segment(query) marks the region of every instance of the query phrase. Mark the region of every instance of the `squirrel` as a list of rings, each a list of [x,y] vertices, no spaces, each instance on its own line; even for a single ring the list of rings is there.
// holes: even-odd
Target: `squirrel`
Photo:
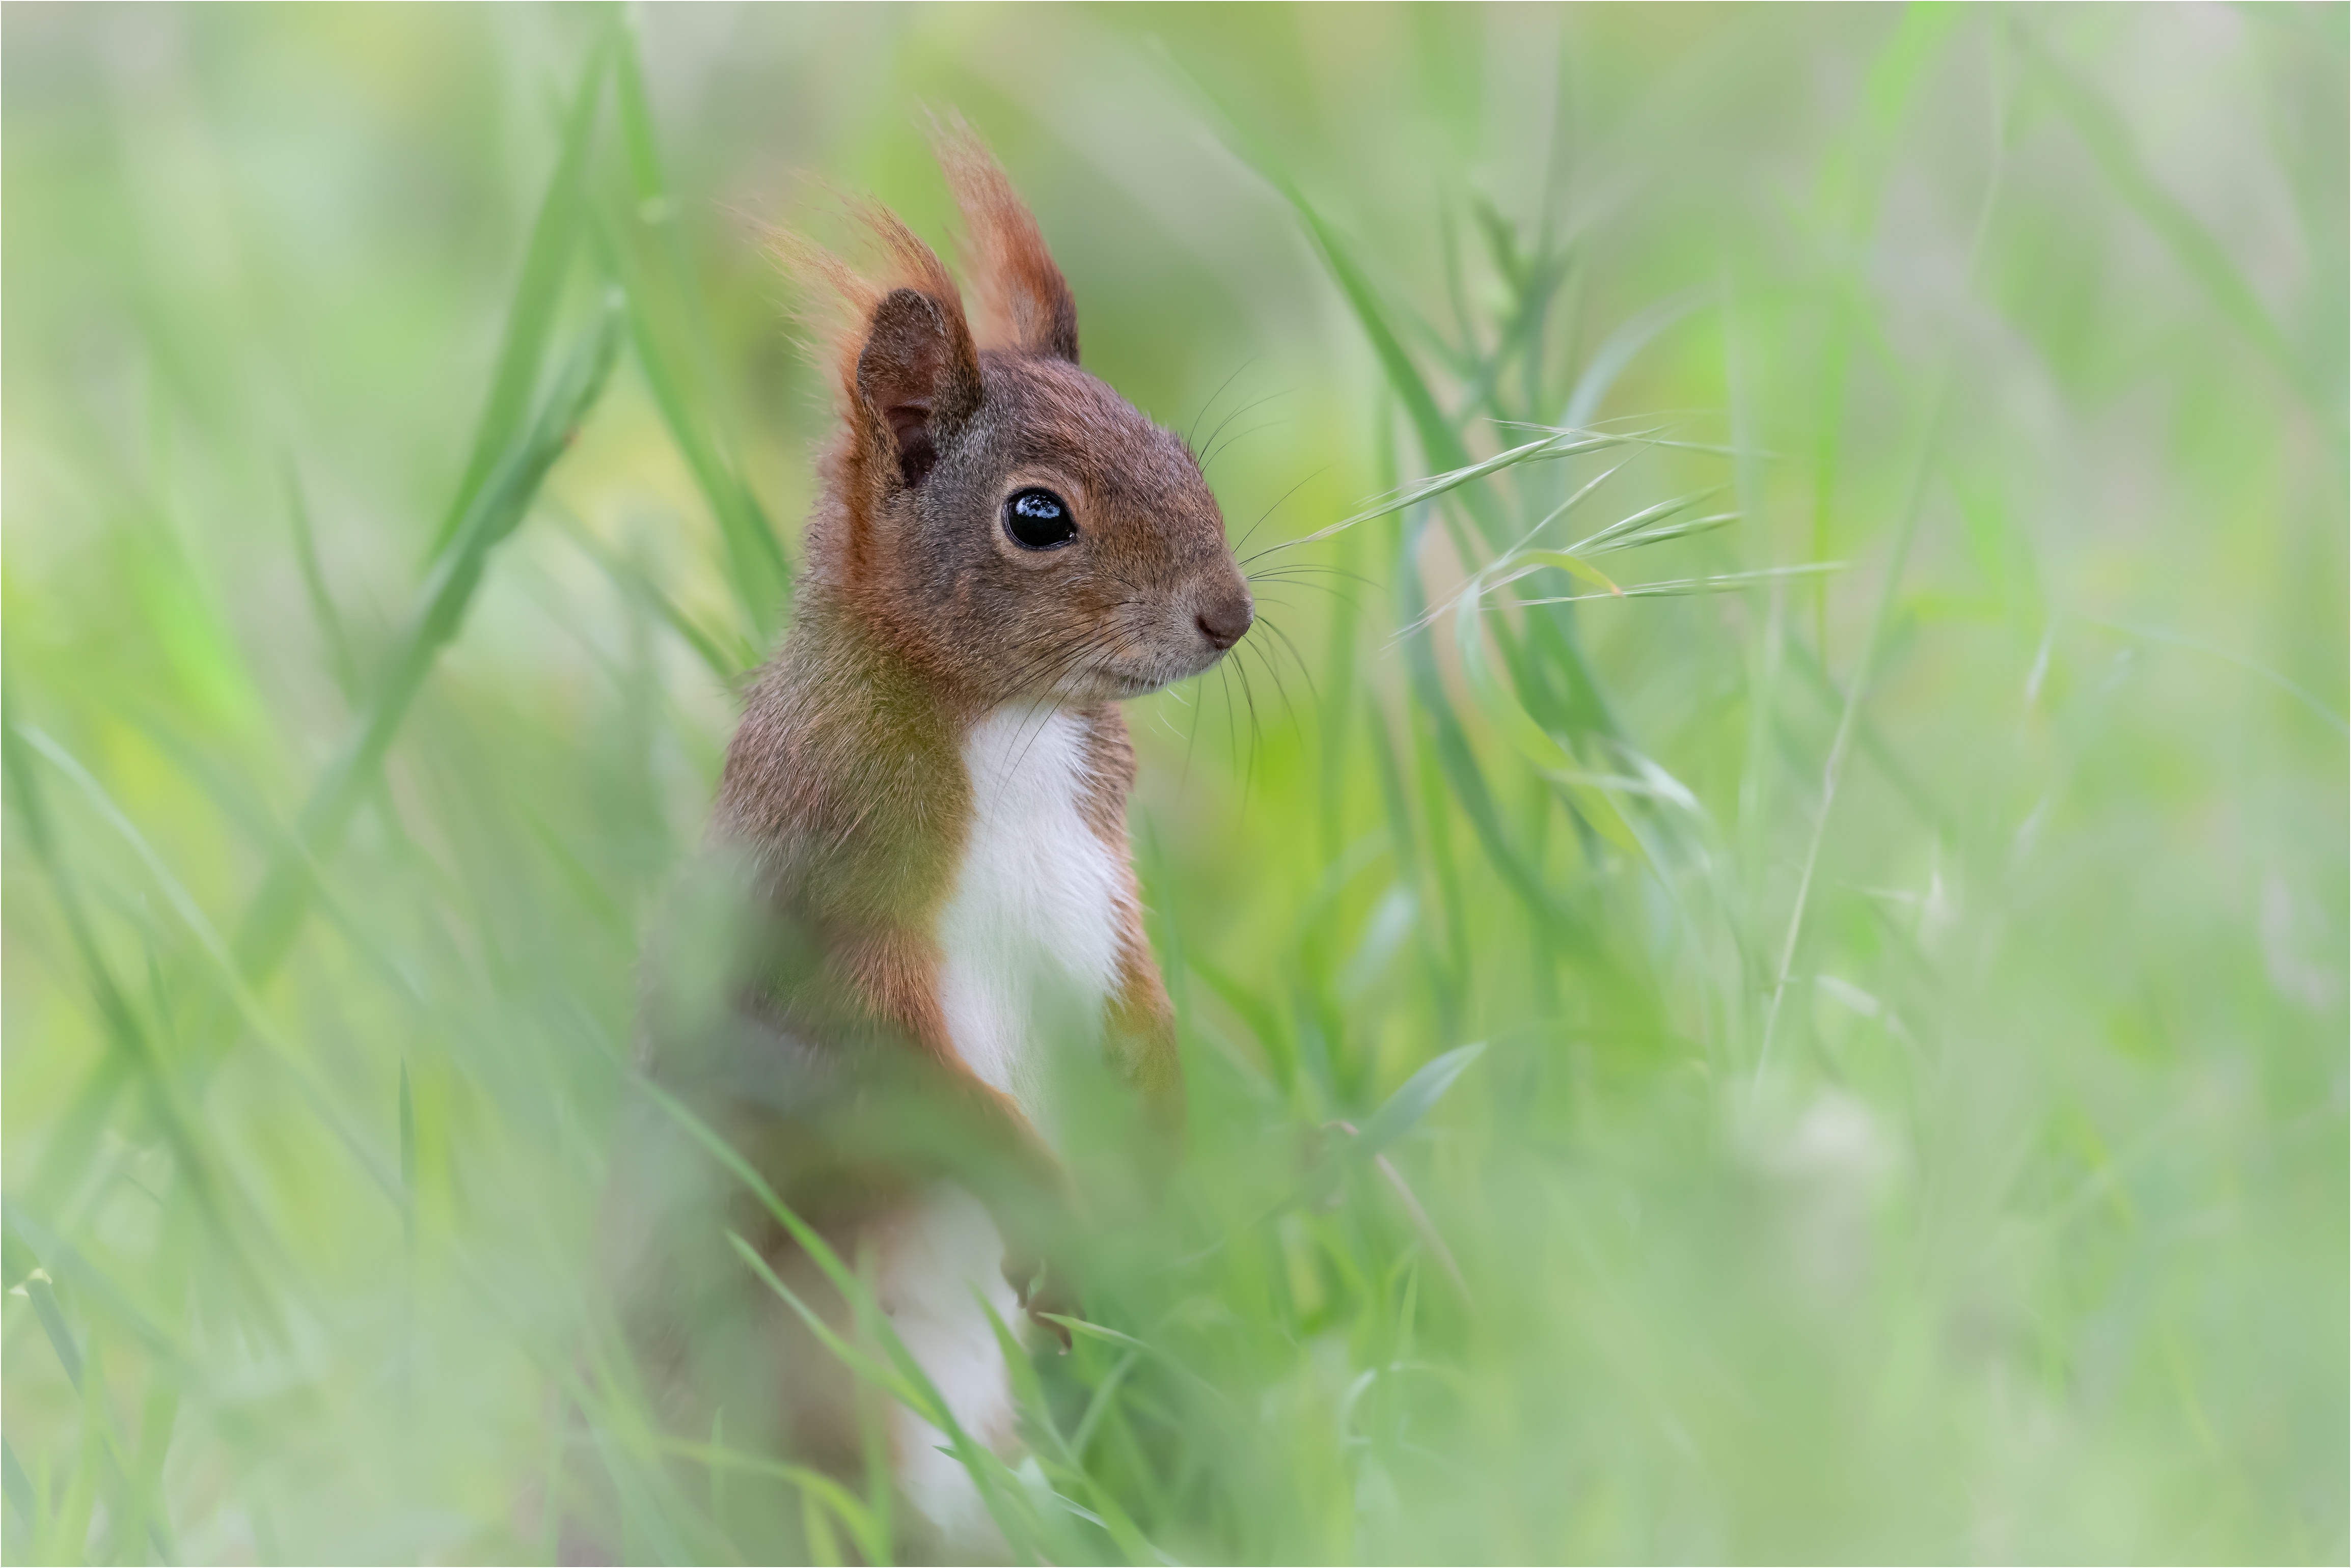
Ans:
[[[1074,1313],[1076,1287],[1053,1252],[1072,1198],[1054,1139],[1046,1047],[1058,1020],[1077,1019],[1162,1130],[1181,1131],[1183,1090],[1171,1006],[1145,933],[1124,820],[1136,762],[1118,704],[1209,670],[1249,632],[1255,607],[1195,453],[1081,365],[1077,305],[1032,216],[991,154],[960,125],[934,139],[967,233],[966,265],[984,309],[978,331],[939,256],[884,207],[862,208],[882,261],[875,277],[789,238],[786,258],[831,288],[844,308],[832,357],[837,410],[786,637],[749,685],[717,793],[708,840],[740,869],[758,933],[731,977],[725,1028],[649,1025],[645,1075],[707,1117],[848,1258],[861,1258],[892,1325],[970,1435],[1008,1455],[1017,1447],[1009,1370],[980,1296],[1008,1323]],[[674,1407],[686,1363],[701,1362],[702,1385],[732,1391],[726,1429],[742,1431],[747,1397],[784,1447],[848,1469],[872,1460],[872,1410],[775,1298],[712,1329],[720,1295],[760,1289],[737,1259],[648,1261],[683,1229],[684,1190],[674,1179],[632,1194],[635,1336]],[[936,1429],[896,1406],[884,1418],[895,1486],[943,1553],[1001,1551],[977,1490]],[[786,1238],[769,1228],[758,1244],[779,1275],[814,1297],[823,1287]]]

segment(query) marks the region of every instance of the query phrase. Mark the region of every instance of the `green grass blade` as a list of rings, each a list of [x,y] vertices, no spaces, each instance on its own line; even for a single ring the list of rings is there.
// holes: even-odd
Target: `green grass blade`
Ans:
[[[1569,430],[1587,426],[1596,415],[1606,395],[1619,377],[1651,342],[1708,302],[1708,291],[1694,287],[1649,305],[1616,329],[1593,355],[1578,379],[1557,423]]]
[[[2225,317],[2284,372],[2290,382],[2329,423],[2330,432],[2339,444],[2346,439],[2346,409],[2321,382],[2308,355],[2294,346],[2276,324],[2227,251],[2197,217],[2158,181],[2139,154],[2127,127],[2106,99],[2053,52],[2034,26],[2020,27],[2040,77],[2118,193],[2161,240],[2185,272],[2200,286]]]
[[[1936,464],[1953,376],[1948,369],[1929,407],[1907,504],[1898,522],[1889,565],[1823,771],[1823,787],[1766,1006],[1753,1073],[1754,1082],[1760,1085],[1765,1079],[1826,830],[1861,709],[1898,601],[1898,591]],[[1810,568],[1780,569],[1792,574]]]
[[[1480,618],[1470,612],[1458,614],[1457,637],[1464,674],[1481,707],[1527,761],[1539,771],[1559,782],[1577,810],[1595,832],[1636,860],[1646,861],[1646,851],[1606,793],[1579,781],[1583,768],[1568,747],[1542,727],[1493,673],[1483,653]]]
[[[9,786],[7,793],[55,894],[98,1009],[104,1036],[127,1082],[140,1087],[225,1257],[230,1260],[267,1322],[267,1285],[233,1215],[248,1209],[235,1201],[231,1180],[200,1133],[203,1124],[184,1098],[107,959],[82,896],[80,884],[59,845],[29,758],[32,747],[12,720],[0,717],[0,757]],[[20,1221],[16,1228],[37,1241],[38,1236]]]
[[[609,24],[591,49],[564,121],[557,162],[539,204],[507,318],[491,384],[459,485],[427,550],[427,559],[441,557],[462,528],[477,497],[521,428],[546,359],[546,350],[586,212],[584,173],[592,147],[605,76],[613,56],[612,25]]]
[[[1214,114],[1217,130],[1235,155],[1290,205],[1365,334],[1390,388],[1399,401],[1431,466],[1448,470],[1465,469],[1473,464],[1469,453],[1404,347],[1383,304],[1346,245],[1273,160],[1207,92],[1163,50],[1161,59]],[[1489,497],[1471,489],[1467,503],[1489,543],[1499,549],[1500,515]]]
[[[2207,641],[2156,628],[2118,622],[2094,620],[2082,622],[2096,629],[2160,645],[2198,653],[2249,673],[2287,695],[2338,734],[2351,737],[2351,724],[2319,696],[2261,662]]]
[[[70,782],[89,804],[125,841],[146,868],[164,899],[186,926],[210,967],[213,977],[233,1003],[237,1016],[360,1165],[383,1188],[396,1197],[406,1188],[405,1143],[401,1188],[392,1187],[391,1174],[339,1108],[306,1057],[266,1014],[244,980],[224,941],[187,889],[96,778],[58,743],[37,728],[10,728],[11,737],[39,754]],[[402,1069],[403,1119],[405,1113],[405,1065]]]
[[[37,1270],[26,1281],[23,1287],[44,1333],[70,1385],[78,1392],[82,1389],[84,1368],[79,1348],[58,1307],[50,1281],[43,1270]]]
[[[157,1364],[184,1386],[204,1386],[206,1367],[185,1342],[142,1308],[127,1289],[91,1262],[80,1249],[13,1198],[0,1197],[0,1209],[9,1228],[21,1236],[35,1255],[40,1267],[68,1286],[83,1311],[94,1312],[137,1339]]]
[[[1597,450],[1644,442],[1646,432],[1623,434],[1565,431],[1513,447],[1483,461],[1467,464],[1442,474],[1424,478],[1331,525],[1287,543],[1284,547],[1317,542],[1367,521],[1402,512],[1526,462],[1562,459]]]
[[[29,1534],[38,1535],[41,1530],[42,1515],[38,1494],[12,1447],[0,1437],[0,1489]]]
[[[416,1156],[415,1119],[408,1063],[403,1059],[399,1071],[397,1114],[400,1187],[403,1232],[413,1268],[416,1241]]]
[[[758,652],[742,640],[709,631],[679,607],[643,570],[596,538],[577,517],[559,507],[555,514],[565,533],[601,569],[613,584],[643,604],[679,636],[719,681],[733,688],[758,661]]]
[[[328,652],[330,671],[346,700],[355,699],[360,685],[359,672],[342,621],[327,585],[318,554],[314,529],[297,471],[289,459],[285,472],[289,514],[295,537],[297,557],[308,599]]]
[[[844,1523],[870,1561],[885,1555],[871,1511],[835,1478],[815,1469],[726,1447],[719,1442],[698,1443],[664,1436],[658,1440],[661,1450],[710,1469],[713,1472],[730,1471],[782,1480],[800,1490]]]
[[[619,51],[616,99],[636,222],[612,217],[600,220],[597,236],[628,299],[634,350],[663,418],[718,523],[734,571],[730,579],[747,624],[764,643],[782,622],[792,573],[775,529],[747,480],[727,433],[708,331],[681,242],[675,201],[664,172],[632,29],[623,28]],[[643,235],[655,260],[651,273],[639,264],[631,237]]]
[[[742,1184],[810,1259],[884,1347],[890,1361],[885,1367],[834,1332],[768,1268],[755,1248],[730,1232],[728,1241],[752,1271],[794,1311],[832,1354],[861,1376],[885,1388],[948,1438],[957,1458],[967,1467],[991,1515],[1009,1541],[1019,1542],[1029,1534],[1017,1485],[1008,1489],[1008,1473],[995,1456],[963,1428],[926,1373],[897,1336],[865,1282],[841,1260],[828,1242],[785,1204],[764,1177],[707,1124],[649,1079],[637,1078],[635,1086],[674,1120],[699,1145]]]
[[[1466,1071],[1485,1053],[1485,1042],[1473,1042],[1445,1052],[1422,1066],[1381,1105],[1372,1117],[1364,1124],[1358,1136],[1341,1146],[1346,1157],[1366,1160],[1384,1152],[1416,1126]]]
[[[1832,574],[1849,570],[1849,562],[1825,560],[1693,578],[1658,580],[1646,583],[1612,584],[1607,591],[1516,601],[1522,606],[1600,601],[1672,597],[1734,591],[1778,580]]]
[[[1411,696],[1432,723],[1431,741],[1439,767],[1490,864],[1539,922],[1563,931],[1574,931],[1581,924],[1534,873],[1532,861],[1510,841],[1487,780],[1446,689],[1428,638],[1407,638],[1403,644]],[[1400,542],[1396,580],[1400,620],[1409,623],[1425,614],[1425,598],[1416,565],[1418,533],[1426,527],[1425,511],[1417,528],[1406,528]]]
[[[1721,493],[1726,486],[1716,486],[1654,505],[1620,520],[1568,548],[1570,554],[1581,555],[1613,548],[1625,548],[1625,542],[1648,526]]]
[[[297,818],[294,844],[270,867],[237,933],[234,949],[245,982],[256,988],[275,970],[311,901],[315,863],[330,857],[357,803],[376,785],[386,752],[440,651],[457,633],[493,550],[518,526],[547,472],[565,451],[601,393],[619,345],[619,322],[610,308],[575,342],[529,429],[506,452],[473,498],[423,588],[354,730],[348,736]]]

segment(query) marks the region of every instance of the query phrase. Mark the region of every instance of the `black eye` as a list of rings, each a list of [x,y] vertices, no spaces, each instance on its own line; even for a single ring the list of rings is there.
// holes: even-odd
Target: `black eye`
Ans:
[[[1016,492],[1006,503],[1003,526],[1011,538],[1024,548],[1037,550],[1052,549],[1075,540],[1078,530],[1066,502],[1050,490],[1033,487]]]

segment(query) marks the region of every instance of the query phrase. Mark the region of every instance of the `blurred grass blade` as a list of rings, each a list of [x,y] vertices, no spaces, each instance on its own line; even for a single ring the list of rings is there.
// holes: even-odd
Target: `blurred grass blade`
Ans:
[[[91,808],[124,840],[146,868],[171,907],[188,928],[246,1026],[357,1160],[389,1193],[393,1191],[380,1159],[358,1134],[300,1051],[288,1041],[243,981],[223,941],[192,895],[96,778],[54,739],[37,728],[11,729],[11,735],[37,751],[73,784]]]
[[[730,1145],[685,1106],[649,1079],[638,1075],[632,1083],[752,1194],[853,1309],[862,1325],[883,1343],[890,1363],[883,1367],[832,1330],[776,1275],[753,1247],[731,1231],[727,1239],[748,1268],[798,1314],[822,1343],[855,1373],[886,1389],[947,1437],[956,1456],[969,1472],[990,1515],[1010,1541],[1022,1539],[1020,1510],[1007,1499],[1019,1496],[1001,1484],[1009,1475],[1001,1462],[966,1431],[919,1362],[909,1352],[860,1277],[841,1260],[825,1239],[782,1202],[772,1187]]]
[[[1364,522],[1395,514],[1525,462],[1561,459],[1600,449],[1643,443],[1649,433],[1602,434],[1569,430],[1516,446],[1480,462],[1468,464],[1446,473],[1425,478],[1333,524],[1285,543],[1284,547],[1317,542]]]
[[[181,1396],[178,1388],[171,1382],[156,1377],[143,1404],[135,1461],[127,1478],[135,1524],[143,1524],[162,1563],[179,1561],[163,1490],[163,1471],[176,1429]]]
[[[605,75],[611,64],[616,22],[608,22],[588,57],[563,126],[557,162],[540,203],[509,307],[488,395],[476,424],[471,451],[455,492],[426,553],[428,560],[441,556],[460,531],[478,495],[519,431],[546,359],[546,349],[586,212],[584,173],[592,145]]]
[[[2120,622],[2091,620],[2082,623],[2116,634],[2204,654],[2253,674],[2297,702],[2339,735],[2351,736],[2351,723],[2314,693],[2264,664],[2210,642],[2159,629]]]
[[[1765,1008],[1751,1081],[1758,1086],[1765,1083],[1783,1004],[1831,813],[1836,801],[1847,756],[1898,601],[1899,591],[1940,451],[1946,416],[1956,376],[1956,350],[1948,351],[1942,373],[1931,395],[1904,507],[1897,520],[1890,560],[1822,771],[1822,789]],[[1994,184],[1984,204],[1987,218],[1998,186]]]
[[[32,1270],[39,1266],[37,1258],[12,1228],[0,1225],[0,1291],[12,1291],[28,1276]]]
[[[1516,553],[1510,559],[1512,570],[1502,577],[1487,579],[1486,585],[1489,589],[1512,582],[1541,570],[1556,569],[1610,593],[1621,596],[1622,591],[1614,581],[1581,556],[1565,550],[1527,549]]]
[[[1518,601],[1520,605],[1578,602],[1594,600],[1671,597],[1730,591],[1777,580],[1831,574],[1848,570],[1848,562],[1824,560],[1704,577],[1616,585],[1608,592],[1562,596]]]
[[[1744,514],[1733,511],[1707,515],[1643,530],[1639,534],[1608,545],[1607,549],[1641,548],[1674,539],[1691,537],[1717,529],[1740,520]]]
[[[0,1213],[5,1213],[8,1227],[20,1234],[39,1260],[40,1266],[67,1283],[83,1312],[93,1312],[135,1337],[157,1364],[184,1385],[204,1384],[207,1368],[181,1340],[158,1322],[134,1301],[126,1289],[93,1265],[78,1249],[11,1197],[0,1197]]]
[[[1070,1482],[1084,1490],[1096,1506],[1086,1510],[1056,1490],[1052,1494],[1060,1504],[1107,1531],[1130,1562],[1164,1562],[1167,1557],[1144,1537],[1113,1493],[1084,1469],[1081,1447],[1064,1436],[1056,1421],[1029,1354],[983,1292],[974,1288],[971,1295],[987,1317],[1009,1372],[1018,1404],[1031,1438],[1030,1446]]]
[[[166,1543],[164,1526],[151,1521],[138,1504],[133,1469],[116,1432],[108,1401],[106,1382],[99,1367],[98,1344],[93,1339],[87,1360],[64,1318],[47,1271],[36,1267],[21,1286],[81,1406],[87,1455],[108,1493],[116,1549],[120,1552],[123,1536],[137,1538],[143,1524],[150,1527],[159,1546]]]
[[[1573,932],[1581,925],[1531,869],[1532,862],[1510,841],[1468,737],[1447,695],[1428,638],[1407,639],[1404,647],[1411,697],[1430,720],[1432,750],[1489,862],[1541,925]],[[1402,620],[1416,620],[1424,601],[1415,559],[1419,532],[1407,528],[1400,546],[1397,582]],[[1445,846],[1432,835],[1432,849],[1442,866]],[[1431,800],[1432,821],[1441,821],[1442,800]],[[1458,898],[1448,895],[1444,902],[1447,908],[1458,907]]]
[[[200,1134],[201,1124],[179,1091],[177,1076],[166,1069],[141,1019],[116,978],[82,899],[80,885],[63,855],[27,754],[32,748],[14,721],[11,705],[0,698],[0,765],[9,784],[7,796],[52,886],[98,1008],[103,1034],[120,1071],[140,1088],[224,1256],[233,1264],[266,1325],[277,1326],[266,1281],[232,1214],[234,1183]],[[86,1156],[90,1150],[72,1146],[48,1152],[63,1161]],[[92,1077],[93,1087],[112,1081],[103,1064]],[[37,1244],[41,1238],[20,1219],[17,1227]],[[100,1124],[95,1119],[78,1131],[94,1136]],[[102,1117],[110,1092],[92,1107]],[[37,1249],[53,1259],[57,1248],[44,1244]]]
[[[1484,655],[1481,620],[1470,606],[1458,612],[1457,639],[1465,678],[1480,706],[1518,751],[1539,771],[1557,782],[1589,825],[1605,840],[1635,859],[1646,862],[1646,852],[1607,793],[1582,781],[1585,772],[1566,745],[1541,726],[1493,673]]]
[[[355,805],[374,786],[392,742],[438,654],[460,628],[492,551],[519,525],[540,483],[600,398],[620,343],[618,312],[609,305],[575,341],[529,429],[504,454],[472,500],[419,593],[404,628],[380,668],[369,703],[297,818],[293,844],[269,869],[237,934],[234,950],[245,982],[256,988],[274,971],[310,902],[315,864],[332,855]]]
[[[1659,521],[1698,502],[1720,494],[1727,486],[1714,487],[1658,503],[1612,524],[1568,549],[1571,554],[1580,555],[1608,549],[1625,548],[1625,542],[1649,524]]]
[[[416,1245],[416,1196],[415,1122],[409,1069],[405,1059],[401,1062],[398,1084],[397,1125],[400,1186],[403,1232],[413,1268]]]
[[[568,536],[602,570],[614,585],[643,604],[681,638],[717,679],[732,688],[759,662],[760,653],[737,636],[722,643],[721,634],[711,632],[678,606],[640,567],[605,544],[568,509],[556,507],[555,516]]]
[[[2223,246],[2188,207],[2168,190],[2140,157],[2130,131],[2109,102],[2053,51],[2034,26],[2018,27],[2043,80],[2117,192],[2165,244],[2182,268],[2203,288],[2216,305],[2262,352],[2273,361],[2294,386],[2327,421],[2330,434],[2339,444],[2346,439],[2346,409],[2321,382],[2308,356],[2288,340]]]
[[[27,1531],[37,1534],[43,1522],[37,1492],[11,1445],[0,1437],[0,1489]]]
[[[347,702],[355,698],[360,683],[358,669],[342,621],[325,580],[318,554],[314,530],[298,471],[289,457],[286,465],[286,483],[298,563],[307,596],[328,653],[330,672]]]
[[[747,1267],[799,1318],[814,1337],[852,1374],[883,1390],[928,1422],[939,1412],[931,1395],[886,1363],[870,1355],[827,1323],[819,1312],[779,1278],[759,1251],[736,1231],[727,1233],[728,1243]]]
[[[1480,1040],[1447,1051],[1422,1066],[1384,1103],[1344,1149],[1347,1156],[1364,1160],[1384,1152],[1416,1126],[1450,1089],[1459,1077],[1485,1053],[1486,1044]]]
[[[37,1269],[25,1281],[23,1287],[37,1320],[71,1386],[78,1393],[83,1385],[83,1364],[79,1349],[58,1308],[47,1270]]]
[[[782,622],[792,576],[776,530],[748,484],[728,439],[709,335],[681,242],[675,203],[663,170],[632,26],[620,28],[617,103],[636,221],[601,220],[597,234],[626,296],[636,356],[665,424],[716,519],[734,570],[729,580],[745,617],[763,646]],[[644,235],[656,259],[658,277],[649,277],[638,264],[631,235]]]
[[[1710,291],[1695,287],[1648,306],[1618,327],[1593,355],[1579,377],[1557,423],[1573,430],[1589,424],[1617,379],[1648,344],[1708,302]]]
[[[1291,206],[1369,340],[1391,390],[1397,396],[1431,465],[1447,471],[1471,467],[1473,459],[1399,340],[1384,306],[1348,247],[1278,165],[1202,86],[1162,47],[1157,51],[1165,66],[1213,115],[1215,126],[1232,152]],[[1474,488],[1465,492],[1465,503],[1491,544],[1499,549],[1500,517],[1491,499]]]
[[[718,1442],[698,1443],[664,1436],[660,1444],[662,1450],[717,1471],[730,1470],[783,1480],[799,1490],[844,1523],[870,1562],[885,1557],[884,1544],[870,1510],[835,1478],[821,1471],[726,1447]]]

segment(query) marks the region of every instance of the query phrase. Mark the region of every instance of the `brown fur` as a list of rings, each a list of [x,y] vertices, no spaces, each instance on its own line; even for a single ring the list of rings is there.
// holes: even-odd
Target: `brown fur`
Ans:
[[[1176,1046],[1174,1016],[1144,925],[1144,911],[1125,827],[1125,802],[1136,775],[1134,755],[1122,714],[1108,705],[1088,715],[1089,788],[1082,806],[1089,826],[1110,846],[1124,872],[1118,895],[1120,981],[1110,1001],[1109,1035],[1112,1048],[1154,1115],[1169,1132],[1180,1131],[1184,1115],[1181,1071]]]
[[[999,168],[965,129],[940,135],[938,148],[970,232],[970,256],[1002,337],[977,348],[953,284],[933,252],[884,209],[862,208],[881,260],[872,278],[798,241],[778,245],[789,262],[837,294],[848,322],[833,348],[842,427],[822,459],[825,492],[809,523],[807,568],[791,638],[753,688],[726,768],[713,836],[755,855],[775,896],[833,936],[829,973],[916,1043],[951,1056],[928,985],[935,960],[925,937],[947,894],[971,803],[956,750],[962,731],[994,706],[1020,697],[1061,697],[1086,709],[1096,762],[1089,820],[1124,860],[1124,800],[1134,775],[1132,750],[1113,702],[1205,668],[1190,620],[1248,614],[1248,594],[1224,543],[1221,517],[1188,449],[1078,366],[1074,302],[1035,225]],[[1033,481],[1066,497],[1081,519],[1085,554],[1019,551],[994,523],[1003,492]],[[1121,1017],[1165,1036],[1164,999],[1134,902]],[[892,928],[859,935],[848,965],[843,917]]]
[[[789,238],[778,247],[800,276],[830,288],[844,316],[831,352],[841,423],[823,455],[790,633],[751,686],[727,757],[709,834],[715,847],[747,864],[765,928],[737,984],[737,1030],[715,1048],[672,1040],[649,1011],[649,1071],[712,1119],[813,1220],[837,1235],[845,1255],[890,1235],[895,1203],[931,1175],[862,1106],[869,1082],[919,1080],[953,1124],[980,1132],[1011,1174],[969,1176],[1010,1249],[1005,1269],[1033,1311],[1073,1309],[1066,1279],[1047,1267],[1034,1296],[1025,1290],[1056,1228],[1039,1217],[1068,1200],[1056,1158],[1017,1105],[960,1061],[939,999],[938,918],[954,888],[974,808],[959,747],[973,724],[1007,702],[1048,702],[1081,716],[1087,743],[1082,814],[1120,863],[1118,980],[1105,1008],[1107,1050],[1166,1126],[1181,1126],[1182,1090],[1171,1009],[1147,939],[1124,827],[1135,758],[1115,702],[1206,670],[1249,623],[1249,595],[1226,545],[1221,515],[1189,449],[1079,366],[1075,303],[1032,218],[987,152],[960,128],[940,136],[939,152],[969,229],[968,256],[992,320],[985,346],[972,334],[956,286],[931,249],[881,207],[862,209],[879,259],[869,274]],[[1078,540],[1056,550],[1026,550],[1001,526],[1007,497],[1029,486],[1051,489],[1075,516]],[[664,1319],[697,1284],[669,1285],[639,1250],[629,1291],[640,1343],[686,1354]],[[787,1426],[838,1426],[845,1399],[835,1383],[803,1373]],[[773,1228],[747,1214],[744,1226],[790,1279],[806,1276]],[[681,1217],[649,1199],[632,1231],[648,1248]],[[812,1454],[842,1448],[844,1437],[799,1430],[788,1439]]]
[[[934,147],[951,181],[967,228],[967,256],[990,317],[992,344],[1079,363],[1077,308],[1068,285],[1044,242],[1033,215],[1014,192],[1003,172],[967,127],[956,121],[935,133]]]

